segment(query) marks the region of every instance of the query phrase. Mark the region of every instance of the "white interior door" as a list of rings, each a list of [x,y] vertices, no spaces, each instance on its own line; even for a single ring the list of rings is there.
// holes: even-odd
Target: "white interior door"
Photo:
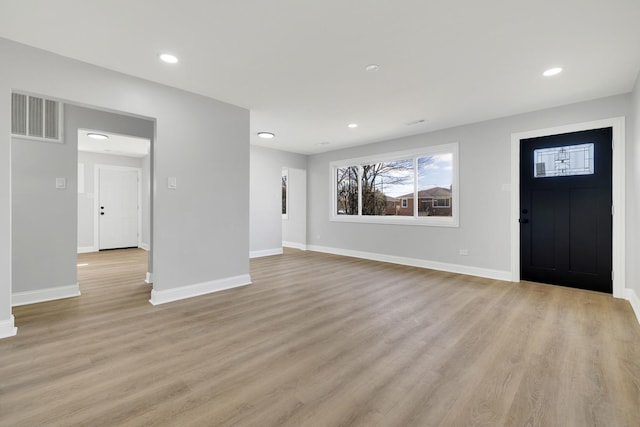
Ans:
[[[138,219],[139,199],[138,170],[126,170],[106,169],[100,168],[99,173],[99,249],[107,249],[133,247],[138,247]]]

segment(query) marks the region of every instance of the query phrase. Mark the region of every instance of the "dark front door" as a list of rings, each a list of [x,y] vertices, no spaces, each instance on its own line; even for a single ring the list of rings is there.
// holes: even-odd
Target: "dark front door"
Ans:
[[[520,175],[520,185],[521,279],[612,293],[612,128],[604,128],[521,140]]]

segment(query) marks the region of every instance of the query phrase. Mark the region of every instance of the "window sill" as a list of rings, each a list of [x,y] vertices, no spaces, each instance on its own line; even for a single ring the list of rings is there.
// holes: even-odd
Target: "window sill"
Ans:
[[[424,226],[458,228],[459,224],[456,218],[450,217],[420,217],[384,216],[362,216],[340,215],[333,215],[329,217],[331,222],[359,223],[372,224],[397,225]]]

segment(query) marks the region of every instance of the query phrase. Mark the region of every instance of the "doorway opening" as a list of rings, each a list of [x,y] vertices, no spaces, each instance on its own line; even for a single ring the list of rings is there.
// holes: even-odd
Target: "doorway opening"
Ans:
[[[307,178],[307,173],[305,169],[287,168],[282,168],[282,246],[295,249],[306,250],[307,246],[306,241],[307,223],[306,225],[307,210],[306,206],[307,200],[306,184]]]
[[[147,252],[150,248],[151,226],[151,139],[133,135],[126,135],[94,127],[90,129],[82,128],[77,129],[78,143],[78,283],[81,291],[90,290],[101,284],[110,287],[109,272],[114,272],[116,267],[135,273],[135,269],[126,270],[131,263],[138,264],[143,260],[146,266],[150,264]],[[150,270],[138,277],[139,282],[151,283]],[[97,252],[112,251],[108,256]],[[111,268],[100,268],[106,262]],[[135,276],[128,279],[135,282]],[[135,123],[135,119],[127,119]]]

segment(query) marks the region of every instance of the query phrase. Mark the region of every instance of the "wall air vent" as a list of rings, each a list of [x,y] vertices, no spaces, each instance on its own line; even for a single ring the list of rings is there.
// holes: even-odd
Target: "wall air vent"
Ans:
[[[61,142],[61,114],[60,103],[57,101],[29,95],[13,92],[11,100],[11,132],[13,136],[52,142]]]

